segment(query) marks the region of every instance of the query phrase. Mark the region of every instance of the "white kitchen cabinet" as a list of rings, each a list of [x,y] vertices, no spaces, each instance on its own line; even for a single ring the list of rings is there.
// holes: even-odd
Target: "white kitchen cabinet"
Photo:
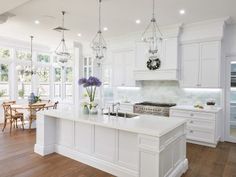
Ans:
[[[135,86],[134,75],[133,77],[134,63],[134,50],[120,50],[118,51],[113,51],[112,54],[112,85],[116,87],[123,86],[132,87],[130,86]]]
[[[200,75],[201,87],[220,87],[220,49],[221,51],[220,43],[218,42],[209,42],[207,43],[201,43],[200,45],[201,59]]]
[[[197,43],[185,44],[181,46],[182,69],[181,76],[182,76],[181,81],[182,79],[181,85],[182,87],[213,88],[217,88],[221,87],[220,76],[221,69],[220,66],[220,54],[221,46],[219,41],[215,41],[211,42]]]
[[[198,85],[199,83],[199,61],[200,63],[199,56],[199,45],[197,44],[192,44],[190,45],[186,45],[182,46],[182,72],[183,86],[186,87],[194,87]]]
[[[220,139],[221,135],[221,119],[222,113],[220,108],[213,109],[207,110],[201,110],[185,106],[178,106],[170,108],[170,117],[177,118],[185,118],[188,120],[187,125],[187,140],[192,143],[209,146],[212,147],[216,147],[217,144]]]

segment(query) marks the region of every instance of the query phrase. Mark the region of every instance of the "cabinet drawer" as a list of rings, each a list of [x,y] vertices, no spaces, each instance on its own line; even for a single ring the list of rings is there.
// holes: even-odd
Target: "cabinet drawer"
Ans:
[[[187,117],[185,118],[190,117],[191,117],[191,111],[187,111],[177,110],[171,110],[170,112],[170,116],[175,117]]]
[[[215,114],[213,113],[201,112],[193,111],[189,111],[175,110],[171,110],[171,116],[176,117],[194,118],[199,119],[208,119],[213,120],[215,118]]]
[[[192,112],[191,115],[193,118],[208,119],[214,119],[215,118],[215,114],[213,113],[199,112]]]
[[[214,143],[214,133],[206,131],[196,130],[191,129],[187,129],[187,139],[199,141],[202,141],[210,143]]]
[[[189,119],[187,125],[188,126],[192,126],[201,128],[213,130],[215,127],[215,121],[199,119]]]

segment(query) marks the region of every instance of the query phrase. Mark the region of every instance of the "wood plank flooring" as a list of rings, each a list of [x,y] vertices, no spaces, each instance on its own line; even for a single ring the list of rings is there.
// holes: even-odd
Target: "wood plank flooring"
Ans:
[[[9,133],[7,128],[4,133],[0,132],[0,177],[112,177],[112,175],[81,163],[62,156],[57,154],[53,154],[45,157],[41,157],[33,152],[33,147],[35,143],[35,131],[30,132],[26,130],[25,131],[14,129],[11,135]],[[187,157],[189,161],[189,168],[187,172],[183,177],[236,177],[236,144],[228,143],[220,143],[216,149],[197,145],[189,144],[187,146]]]

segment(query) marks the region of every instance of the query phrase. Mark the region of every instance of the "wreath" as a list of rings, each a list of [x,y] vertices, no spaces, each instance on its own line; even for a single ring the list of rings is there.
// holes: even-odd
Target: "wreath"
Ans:
[[[156,70],[160,68],[161,63],[160,59],[155,57],[156,58],[150,57],[148,61],[147,62],[147,68],[150,70]]]

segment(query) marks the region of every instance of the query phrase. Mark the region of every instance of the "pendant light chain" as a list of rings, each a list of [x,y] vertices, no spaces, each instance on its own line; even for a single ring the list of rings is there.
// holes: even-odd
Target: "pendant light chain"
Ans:
[[[153,19],[155,19],[155,0],[153,0],[153,13],[152,16],[153,14]]]
[[[102,0],[99,0],[99,32],[101,32],[101,6]]]
[[[31,75],[33,72],[33,43],[32,45],[33,42],[33,38],[35,37],[31,36],[30,35],[31,41]]]
[[[142,35],[142,41],[148,43],[149,45],[149,53],[152,55],[158,55],[158,42],[162,40],[162,36],[163,36],[160,30],[158,25],[157,24],[155,16],[155,9],[156,7],[155,0],[152,0],[152,17],[151,21],[147,27],[146,28]]]
[[[71,55],[68,51],[65,40],[65,31],[69,29],[66,29],[65,26],[65,16],[66,12],[64,11],[62,11],[62,26],[60,26],[56,28],[54,28],[54,30],[59,31],[62,33],[62,38],[58,46],[55,51],[55,55],[56,54],[58,59],[58,63],[62,65],[62,67],[63,69],[65,65],[71,57]]]
[[[95,54],[96,59],[99,60],[103,59],[104,57],[105,50],[107,49],[106,44],[106,43],[102,34],[102,24],[101,20],[102,22],[101,16],[102,0],[98,0],[99,4],[98,5],[98,30],[93,40],[92,39],[91,47]],[[100,63],[100,61],[96,61],[99,63]]]

